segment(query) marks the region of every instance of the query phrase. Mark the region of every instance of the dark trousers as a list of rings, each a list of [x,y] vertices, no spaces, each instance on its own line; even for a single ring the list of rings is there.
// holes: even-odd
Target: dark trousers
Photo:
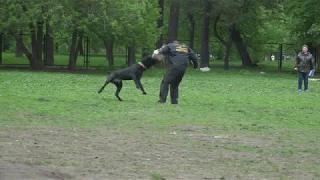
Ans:
[[[302,81],[304,81],[304,90],[307,90],[308,88],[308,73],[303,72],[299,72],[298,75],[299,76],[298,81],[298,89],[302,89]]]
[[[171,103],[174,104],[178,104],[178,96],[179,86],[180,82],[181,82],[187,68],[173,67],[169,69],[169,70],[164,77],[161,83],[160,90],[159,98],[159,102],[166,102],[167,97],[168,95],[169,87],[170,85],[170,89]]]

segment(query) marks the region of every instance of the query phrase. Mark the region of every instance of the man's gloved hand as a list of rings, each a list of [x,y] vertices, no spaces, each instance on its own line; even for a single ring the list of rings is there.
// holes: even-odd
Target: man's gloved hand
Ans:
[[[152,57],[156,57],[154,56],[159,55],[159,50],[154,50],[153,55],[152,53]]]

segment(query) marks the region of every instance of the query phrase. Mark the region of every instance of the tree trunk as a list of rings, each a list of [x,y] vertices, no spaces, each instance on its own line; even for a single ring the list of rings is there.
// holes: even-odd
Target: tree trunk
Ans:
[[[218,14],[215,19],[214,24],[214,31],[215,35],[220,42],[225,45],[226,49],[224,60],[224,68],[225,70],[229,69],[229,58],[231,53],[232,43],[232,37],[230,32],[230,34],[228,42],[227,42],[220,36],[218,32],[217,27],[218,22],[220,19],[221,14]]]
[[[77,44],[78,30],[75,28],[73,31],[72,36],[70,49],[69,56],[68,70],[74,70],[75,68],[76,51]]]
[[[158,0],[158,5],[160,9],[160,17],[157,22],[157,26],[158,28],[162,28],[164,25],[163,19],[164,15],[164,0]],[[156,48],[158,49],[162,47],[163,45],[163,34],[161,34],[157,42],[156,43]],[[163,65],[163,63],[159,63],[155,64],[155,67],[162,67]]]
[[[312,42],[308,42],[306,45],[308,46],[308,51],[314,56],[315,51],[315,47],[314,47]]]
[[[2,63],[2,59],[3,45],[3,33],[0,33],[0,66]]]
[[[3,40],[3,52],[7,52],[5,51],[10,49],[10,41],[7,41],[4,37]]]
[[[108,62],[108,64],[111,68],[114,64],[114,56],[113,52],[114,44],[114,40],[104,40],[104,42],[106,50],[106,58]]]
[[[22,48],[21,50],[20,43],[19,44],[17,40],[16,42],[16,47],[15,56],[18,57],[22,57],[23,55]],[[19,40],[23,40],[22,32],[20,31],[18,35]]]
[[[60,52],[59,51],[59,44],[57,43],[55,43],[55,48],[54,48],[56,53]]]
[[[127,63],[128,61],[128,66],[130,66],[136,63],[135,52],[135,45],[134,44],[129,47],[128,48],[128,53],[127,58],[128,56],[128,60]]]
[[[74,63],[74,67],[75,69],[78,55],[80,55],[80,53],[79,53],[81,49],[82,47],[83,49],[83,33],[81,32],[79,32],[79,37],[76,50],[75,55]]]
[[[83,45],[84,47],[83,43],[79,44],[78,43],[79,49],[79,55],[82,56],[84,55],[84,50]],[[83,37],[82,38],[83,40]]]
[[[43,22],[41,21],[40,20],[37,24],[37,51],[36,58],[39,63],[42,63],[43,55]]]
[[[35,30],[33,25],[31,25],[30,36],[31,34],[31,48],[33,59],[37,60],[36,59],[36,54],[38,53],[37,50],[38,50],[37,45],[37,39]]]
[[[190,26],[189,37],[189,46],[192,50],[194,47],[194,43],[195,29],[195,25],[196,25],[193,14],[189,13],[188,14],[188,18],[190,22]],[[189,65],[191,66],[193,65],[191,61],[189,61]]]
[[[178,33],[178,29],[179,11],[179,4],[178,0],[171,0],[170,11],[169,23],[168,32],[167,43],[169,43],[175,40],[177,40]]]
[[[42,25],[39,26],[39,23],[37,27],[38,28],[38,40],[35,26],[31,22],[28,24],[30,31],[31,39],[32,53],[30,53],[21,39],[13,34],[15,33],[10,32],[14,37],[19,43],[19,45],[22,50],[27,57],[30,63],[30,68],[33,70],[41,70],[42,68],[41,58],[42,54],[42,34],[43,36],[42,29]],[[25,4],[22,4],[22,9],[25,13],[27,10],[27,6],[26,8]],[[40,40],[41,46],[40,45],[38,41]],[[39,37],[40,35],[39,34],[41,34],[41,38]],[[39,55],[40,53],[40,57],[39,59]],[[40,46],[40,50],[39,48]]]
[[[190,22],[190,26],[189,39],[189,46],[192,50],[194,47],[194,43],[195,29],[196,23],[194,19],[194,16],[190,13],[189,12],[188,17]]]
[[[164,0],[158,0],[158,5],[160,9],[160,17],[157,22],[157,26],[158,28],[162,28],[164,24],[163,22],[164,6]],[[163,43],[163,35],[161,34],[157,42],[156,43],[156,47],[157,49],[162,47]]]
[[[313,46],[315,45],[311,42],[306,43],[307,47],[308,45],[308,50],[313,56],[315,60],[315,65],[317,66],[318,61],[317,63],[317,61],[316,46]]]
[[[52,35],[52,30],[50,25],[48,24],[50,23],[46,23],[46,65],[53,66],[54,64],[54,41]]]
[[[19,42],[22,49],[24,53],[27,57],[29,61],[30,65],[31,68],[36,70],[37,69],[32,67],[36,67],[36,64],[32,55],[28,50],[23,42],[21,42],[23,41]]]
[[[242,66],[245,67],[250,67],[252,65],[252,61],[245,45],[239,31],[233,27],[231,33],[232,41],[234,42],[238,52],[242,61]]]
[[[318,51],[320,47],[320,46],[316,45],[315,47],[315,51],[313,55],[314,56],[315,64],[317,71],[319,68],[319,64],[318,59],[319,53],[318,52],[320,51]]]
[[[31,68],[35,70],[37,70],[33,67],[37,66],[35,64],[35,62],[31,53],[27,48],[24,43],[22,39],[15,35],[14,33],[10,32],[10,33],[15,39],[18,43],[20,48],[21,48],[22,51],[26,56],[29,62]]]
[[[229,41],[224,45],[226,46],[226,50],[224,60],[224,69],[227,70],[229,69],[229,58],[231,53],[232,43],[232,39],[230,34]]]
[[[202,39],[201,46],[201,57],[200,66],[201,68],[205,67],[209,67],[209,41],[210,23],[210,4],[208,0],[206,0],[205,3],[205,12],[203,15],[203,21],[202,32],[202,36],[201,41]]]
[[[31,60],[30,65],[31,69],[36,70],[40,70],[42,67],[41,59],[37,59],[39,58],[39,52],[42,52],[42,48],[40,51],[39,49],[39,45],[38,43],[36,31],[34,25],[30,23],[29,25],[30,29],[31,39],[31,45],[32,53],[30,57],[31,57]],[[24,43],[21,41],[22,43],[20,45]]]

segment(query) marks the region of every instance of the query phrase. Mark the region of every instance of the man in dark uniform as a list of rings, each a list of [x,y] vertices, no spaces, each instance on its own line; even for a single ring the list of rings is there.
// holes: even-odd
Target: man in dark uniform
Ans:
[[[178,89],[180,82],[181,82],[185,72],[188,65],[189,59],[191,60],[195,69],[198,67],[198,62],[197,57],[192,49],[187,46],[184,44],[177,41],[173,41],[173,42],[162,46],[161,48],[154,51],[153,56],[160,54],[167,55],[169,60],[170,68],[169,70],[164,77],[161,84],[159,98],[159,103],[165,103],[168,94],[169,88],[169,84],[170,86],[171,105],[172,104],[178,104]]]

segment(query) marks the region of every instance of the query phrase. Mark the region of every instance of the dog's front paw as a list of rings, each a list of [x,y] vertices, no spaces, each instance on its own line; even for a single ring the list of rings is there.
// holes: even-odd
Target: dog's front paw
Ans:
[[[148,93],[144,92],[143,91],[143,95],[146,95]]]
[[[135,87],[138,89],[140,89],[140,87],[138,86]]]

